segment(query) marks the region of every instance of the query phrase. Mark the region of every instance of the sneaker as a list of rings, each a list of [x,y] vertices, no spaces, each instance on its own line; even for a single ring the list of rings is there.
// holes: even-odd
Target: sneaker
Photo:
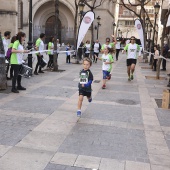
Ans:
[[[104,85],[103,84],[102,89],[105,89],[106,87],[106,85]]]
[[[92,98],[90,98],[88,99],[89,103],[92,102]]]
[[[81,111],[79,109],[77,112],[77,117],[81,117]]]
[[[18,85],[17,90],[26,90],[26,88],[21,86],[19,86]]]
[[[132,74],[130,78],[132,81],[134,79],[133,74]]]
[[[128,81],[131,81],[131,78],[129,76]]]

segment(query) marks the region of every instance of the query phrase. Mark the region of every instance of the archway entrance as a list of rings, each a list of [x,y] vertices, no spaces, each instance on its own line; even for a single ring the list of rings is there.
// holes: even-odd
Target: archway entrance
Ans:
[[[52,16],[48,18],[45,24],[45,28],[46,40],[45,39],[46,43],[49,41],[49,38],[55,35],[55,16]],[[61,22],[59,19],[59,31],[58,29],[59,33],[58,31],[58,37],[60,41],[61,42],[62,42],[61,37]]]

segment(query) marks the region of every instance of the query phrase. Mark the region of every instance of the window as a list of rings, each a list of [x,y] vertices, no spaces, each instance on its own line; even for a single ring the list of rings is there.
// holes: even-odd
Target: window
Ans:
[[[128,10],[124,10],[123,13],[124,16],[133,16],[135,14],[133,12]]]
[[[18,28],[21,29],[23,28],[23,3],[24,2],[20,1],[18,3]]]
[[[134,25],[134,21],[125,21],[125,26],[129,26]]]

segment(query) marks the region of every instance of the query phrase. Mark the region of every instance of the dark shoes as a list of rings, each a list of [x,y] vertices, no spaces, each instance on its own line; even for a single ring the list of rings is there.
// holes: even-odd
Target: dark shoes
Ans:
[[[33,73],[36,75],[38,75],[38,73],[36,72]]]
[[[161,69],[161,71],[166,71],[166,69]]]
[[[19,86],[18,85],[17,90],[26,90],[26,88],[21,86]]]
[[[45,73],[43,71],[39,71],[38,73]]]
[[[19,93],[20,92],[16,89],[11,89],[11,92],[15,93]]]

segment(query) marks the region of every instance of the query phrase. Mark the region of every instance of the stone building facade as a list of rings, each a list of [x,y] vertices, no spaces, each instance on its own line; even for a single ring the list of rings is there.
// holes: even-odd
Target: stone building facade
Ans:
[[[28,35],[29,28],[28,30],[29,10],[29,0],[8,0],[9,3],[7,5],[6,0],[0,0],[0,29],[1,33],[7,30],[11,31],[13,36],[20,30],[25,32],[28,39]],[[54,10],[55,12],[54,0],[32,0],[33,5],[32,9],[33,29],[33,40],[40,36],[38,35],[42,32],[46,33],[47,37],[53,35],[54,29]],[[73,38],[74,32],[74,25],[75,9],[74,0],[60,0],[59,9],[59,38],[62,42],[66,43],[68,41],[73,42],[74,36]],[[113,32],[113,24],[117,19],[116,15],[115,17],[116,5],[110,0],[105,0],[101,6],[94,11],[96,18],[99,16],[101,17],[101,25],[99,29],[99,38],[101,42],[104,42],[106,37],[110,37]],[[90,39],[90,30],[86,36],[84,40]],[[97,36],[97,32],[94,28],[94,40]],[[83,11],[87,11],[89,10],[86,6]],[[97,23],[97,20],[94,21],[94,27]]]

